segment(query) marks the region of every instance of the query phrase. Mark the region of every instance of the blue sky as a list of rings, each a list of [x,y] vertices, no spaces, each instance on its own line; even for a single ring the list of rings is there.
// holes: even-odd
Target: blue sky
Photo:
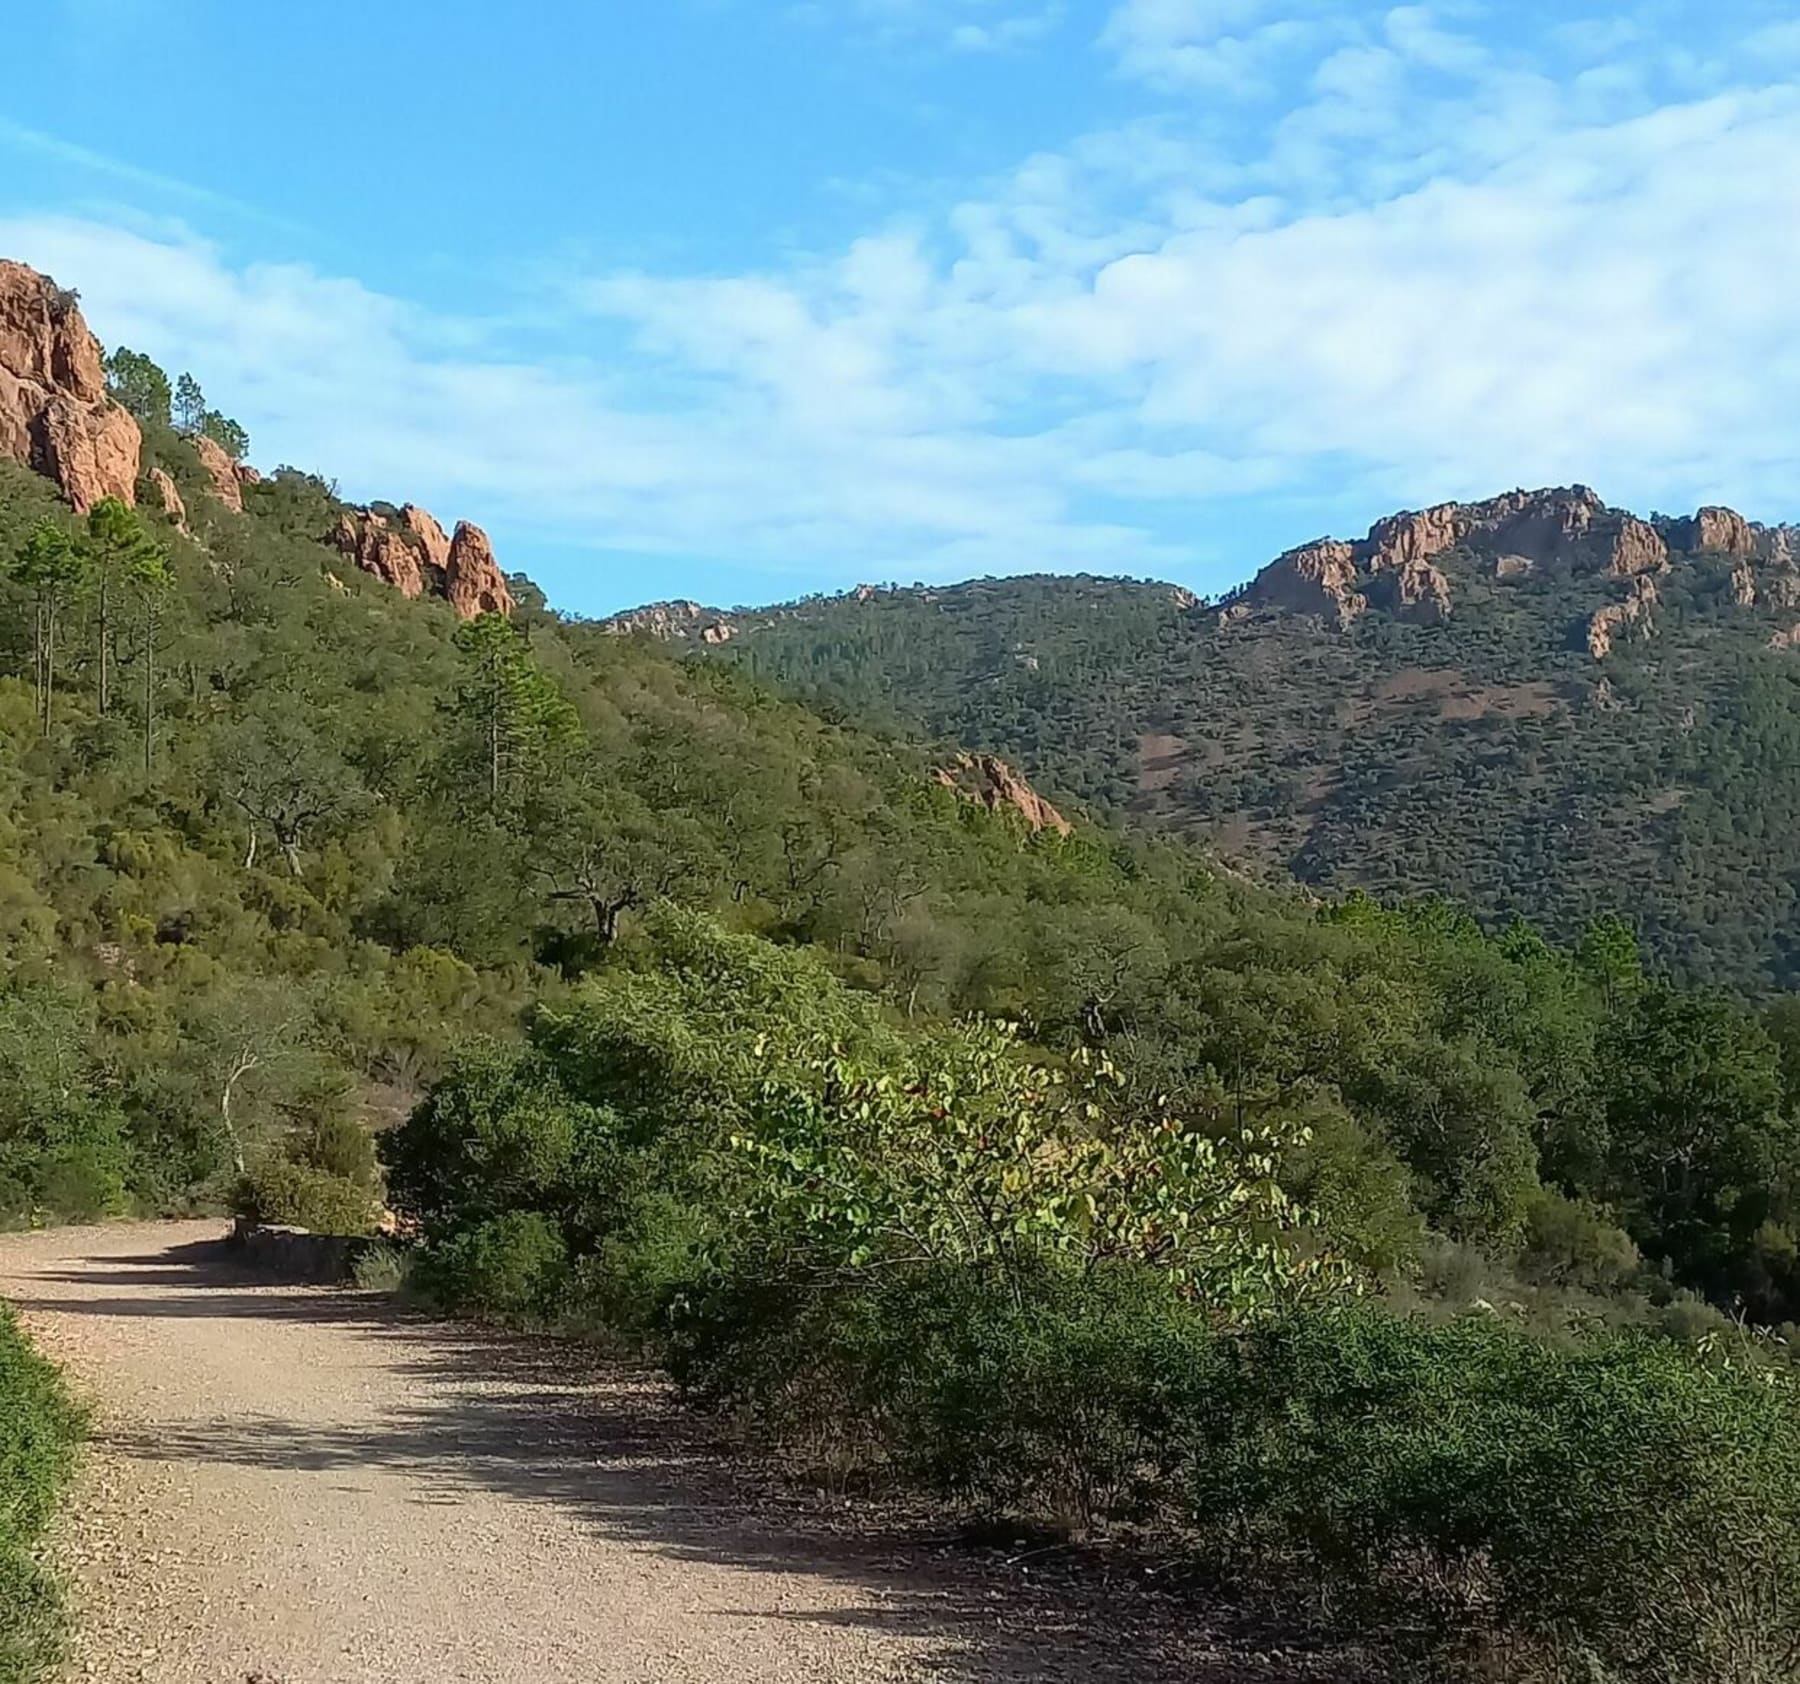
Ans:
[[[1725,500],[1764,520],[1800,518],[1800,34],[1787,0],[1436,0],[1397,6],[1326,0],[545,0],[512,11],[472,1],[47,0],[7,26],[15,65],[0,98],[0,248],[81,289],[95,331],[198,374],[211,400],[246,423],[259,465],[291,462],[335,476],[347,496],[410,499],[489,528],[505,565],[532,573],[561,608],[596,613],[675,594],[729,605],[877,582],[1052,569],[1155,575],[1216,593],[1286,546],[1408,505],[1576,479],[1644,512]]]

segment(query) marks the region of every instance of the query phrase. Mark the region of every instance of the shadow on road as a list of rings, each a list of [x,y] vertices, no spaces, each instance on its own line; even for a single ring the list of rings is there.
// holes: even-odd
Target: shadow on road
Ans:
[[[598,1357],[589,1346],[435,1321],[380,1296],[343,1289],[270,1286],[246,1273],[223,1243],[180,1247],[140,1257],[110,1256],[38,1279],[120,1289],[114,1294],[21,1301],[23,1308],[104,1317],[222,1317],[337,1325],[369,1340],[368,1362],[402,1377],[407,1404],[371,1425],[348,1428],[255,1415],[104,1437],[123,1455],[337,1474],[405,1470],[429,1504],[454,1504],[478,1490],[573,1511],[606,1535],[685,1559],[836,1580],[863,1592],[854,1607],[815,1613],[765,1612],[760,1618],[866,1626],[930,1640],[932,1673],[948,1681],[1080,1680],[1100,1684],[1350,1683],[1366,1676],[1346,1654],[1296,1645],[1204,1601],[1158,1594],[1138,1568],[1106,1559],[1018,1561],[944,1535],[942,1522],[802,1491],[719,1447],[705,1423],[677,1408],[660,1380]]]

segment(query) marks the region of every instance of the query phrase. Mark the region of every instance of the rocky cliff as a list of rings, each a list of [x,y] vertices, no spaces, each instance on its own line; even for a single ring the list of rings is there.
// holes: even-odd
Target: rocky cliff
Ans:
[[[99,344],[84,322],[75,294],[57,286],[50,278],[21,264],[0,260],[0,455],[25,463],[54,480],[78,512],[109,496],[135,503],[142,434],[133,416],[107,399]]]
[[[485,613],[512,614],[516,605],[484,530],[464,521],[449,538],[434,515],[409,503],[394,513],[377,507],[346,509],[326,540],[362,570],[376,576],[411,600],[427,594],[444,597],[464,620]]]

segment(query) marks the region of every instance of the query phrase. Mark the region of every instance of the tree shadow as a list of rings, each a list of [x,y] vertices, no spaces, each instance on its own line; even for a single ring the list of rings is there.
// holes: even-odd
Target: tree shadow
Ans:
[[[598,1355],[591,1345],[438,1321],[375,1293],[259,1283],[221,1242],[135,1258],[96,1257],[93,1268],[37,1278],[122,1288],[118,1295],[21,1301],[60,1314],[136,1317],[237,1317],[341,1326],[370,1341],[369,1362],[404,1377],[405,1404],[371,1425],[323,1425],[261,1415],[102,1433],[112,1450],[149,1461],[179,1460],[332,1475],[388,1469],[410,1475],[422,1505],[456,1504],[464,1493],[493,1493],[574,1513],[601,1534],[679,1559],[831,1580],[860,1592],[852,1606],[814,1612],[738,1610],[743,1616],[874,1629],[928,1641],[927,1668],[950,1684],[1063,1679],[1113,1684],[1223,1684],[1254,1677],[1275,1684],[1350,1684],[1371,1676],[1355,1657],[1216,1599],[1163,1593],[1142,1565],[1098,1551],[1017,1558],[1020,1552],[972,1546],[942,1514],[895,1504],[848,1503],[785,1481],[764,1459],[732,1454],[710,1423],[680,1408],[660,1378]]]

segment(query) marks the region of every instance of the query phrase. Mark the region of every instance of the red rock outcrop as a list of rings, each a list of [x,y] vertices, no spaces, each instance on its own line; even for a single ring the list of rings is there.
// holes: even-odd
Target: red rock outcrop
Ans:
[[[1452,580],[1438,560],[1456,549],[1487,557],[1494,578],[1515,579],[1544,569],[1632,578],[1659,573],[1669,565],[1668,544],[1655,527],[1633,515],[1609,508],[1589,487],[1515,491],[1475,504],[1446,503],[1390,516],[1375,523],[1362,541],[1321,540],[1288,552],[1262,571],[1244,594],[1256,606],[1320,616],[1342,627],[1372,604],[1397,615],[1429,623],[1440,621],[1452,612]]]
[[[159,467],[150,470],[147,476],[163,510],[170,518],[178,530],[186,534],[188,530],[185,503],[171,477]]]
[[[1366,542],[1372,551],[1367,559],[1373,569],[1403,569],[1431,561],[1438,555],[1462,541],[1467,531],[1461,506],[1449,502],[1419,512],[1405,512],[1380,520],[1371,529]]]
[[[952,766],[939,769],[934,776],[940,784],[978,801],[994,812],[1010,810],[1018,813],[1033,832],[1050,829],[1063,837],[1071,833],[1073,826],[1056,808],[1033,790],[1026,780],[1005,762],[992,755],[959,754]]]
[[[1353,621],[1368,607],[1367,599],[1358,589],[1357,548],[1347,542],[1325,539],[1290,550],[1263,569],[1249,588],[1249,596],[1259,605],[1295,613],[1319,616],[1342,629]]]
[[[328,541],[363,571],[370,573],[412,600],[424,594],[425,581],[420,552],[408,535],[390,525],[384,516],[372,510],[351,510],[341,516]]]
[[[237,462],[224,448],[207,435],[195,433],[190,440],[211,483],[212,495],[227,509],[241,514],[244,508]]]
[[[648,604],[601,622],[603,630],[619,635],[645,634],[662,639],[683,638],[698,635],[704,639],[707,632],[734,629],[720,612],[688,599],[677,599]],[[725,641],[722,636],[713,641]]]
[[[444,594],[461,619],[471,619],[486,613],[510,615],[516,606],[504,575],[497,565],[489,539],[483,530],[467,522],[459,522],[452,538],[444,575]]]
[[[36,271],[16,262],[0,261],[0,453],[54,479],[69,502],[81,513],[108,496],[134,504],[141,454],[141,432],[133,416],[107,398],[99,344],[83,321],[75,296]]]
[[[1699,509],[1694,516],[1680,524],[1678,546],[1685,550],[1718,553],[1744,558],[1754,557],[1758,548],[1756,536],[1749,522],[1735,510],[1718,506],[1707,506]]]
[[[464,620],[485,613],[511,614],[517,606],[484,531],[468,522],[458,524],[453,537],[446,536],[440,523],[427,511],[411,503],[396,511],[386,504],[376,508],[352,508],[343,514],[325,540],[359,568],[379,578],[411,600],[429,594],[444,597]]]
[[[1592,658],[1599,661],[1610,655],[1620,637],[1627,635],[1648,636],[1654,633],[1653,613],[1661,600],[1654,579],[1646,575],[1633,578],[1626,598],[1623,602],[1606,606],[1595,613],[1590,622],[1587,635],[1587,647]]]
[[[433,514],[409,502],[400,509],[400,521],[405,530],[412,534],[422,549],[425,568],[438,590],[442,590],[450,559],[451,540]]]

